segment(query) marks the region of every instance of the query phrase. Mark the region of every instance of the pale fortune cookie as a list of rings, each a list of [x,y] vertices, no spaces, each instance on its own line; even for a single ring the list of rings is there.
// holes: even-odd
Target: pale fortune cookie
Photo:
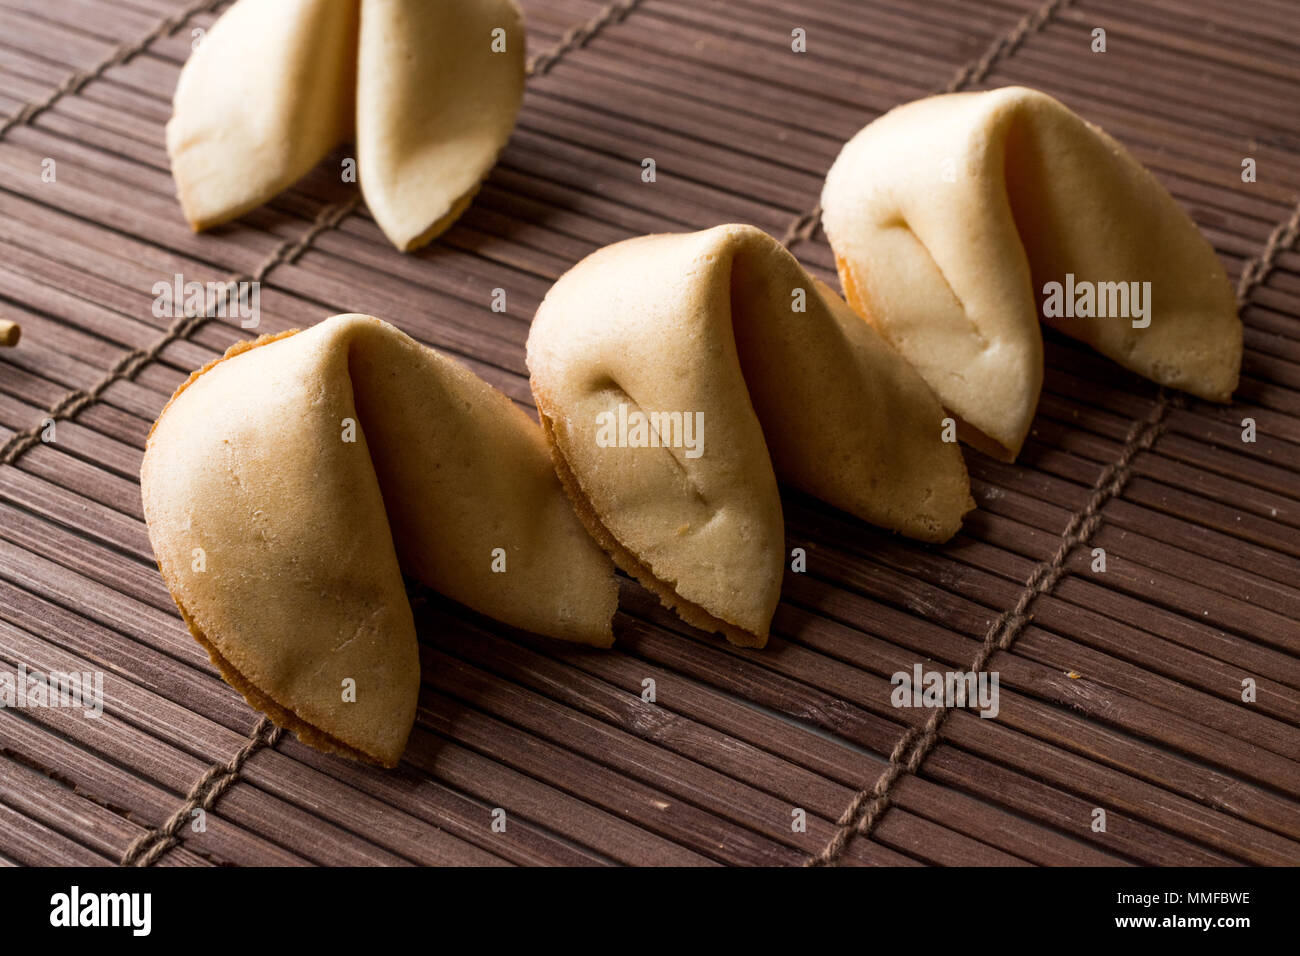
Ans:
[[[823,225],[833,248],[846,299],[913,364],[960,423],[962,437],[997,457],[1013,460],[1025,439],[1038,399],[1043,375],[1040,298],[1050,282],[1123,283],[1150,282],[1149,326],[1136,329],[1131,316],[1046,317],[1042,320],[1148,379],[1224,403],[1236,388],[1242,353],[1242,327],[1224,268],[1189,216],[1149,172],[1114,140],[1046,94],[1017,86],[992,91],[935,96],[898,107],[871,123],[846,144],[827,176],[822,196]]]
[[[460,365],[373,317],[343,314],[309,329],[240,345],[190,377],[169,402],[151,432],[140,473],[144,510],[160,571],[193,635],[245,699],[314,746],[391,767],[399,760],[413,722],[420,677],[417,641],[401,572],[488,616],[544,635],[608,647],[617,596],[612,566],[578,521],[553,471],[542,431],[507,398]],[[355,682],[355,703],[342,699],[347,679]]]
[[[600,249],[567,272],[549,291],[534,320],[527,345],[532,388],[561,478],[586,526],[619,563],[687,621],[746,646],[763,646],[779,595],[786,553],[777,478],[873,523],[925,540],[942,541],[953,535],[973,503],[959,446],[941,439],[943,411],[923,380],[831,291],[815,281],[776,240],[752,226],[728,225],[693,234],[645,236]],[[672,435],[659,434],[660,447],[618,447],[600,433],[622,404],[645,414],[678,412],[702,418],[703,443],[695,455]]]
[[[376,222],[395,246],[406,252],[425,244],[448,227],[464,211],[510,136],[523,94],[525,40],[521,14],[514,0],[238,0],[209,30],[182,70],[167,131],[168,150],[183,212],[194,230],[206,229],[239,216],[291,186],[338,145],[356,137],[358,180]]]

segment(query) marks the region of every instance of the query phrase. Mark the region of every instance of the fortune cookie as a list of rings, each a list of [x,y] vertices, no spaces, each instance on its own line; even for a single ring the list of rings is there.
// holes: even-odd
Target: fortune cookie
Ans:
[[[935,96],[898,107],[868,125],[846,144],[829,173],[822,194],[823,219],[847,300],[916,367],[957,421],[963,438],[1005,461],[1016,457],[1031,423],[1042,383],[1041,319],[1146,378],[1216,401],[1227,402],[1236,388],[1242,353],[1242,327],[1225,270],[1191,219],[1155,178],[1112,138],[1042,92],[1014,86],[993,91]]]
[[[355,137],[357,175],[374,220],[397,248],[409,252],[436,237],[463,212],[509,138],[523,95],[525,43],[521,13],[513,0],[238,0],[210,29],[181,71],[166,143],[183,213],[196,232],[229,220],[261,204],[293,184],[339,144]]]
[[[160,571],[192,633],[228,681],[258,708],[314,746],[390,766],[398,762],[413,722],[420,675],[416,636],[401,571],[475,610],[517,627],[572,641],[608,647],[617,597],[612,565],[580,525],[552,469],[542,431],[510,400],[457,363],[370,316],[342,314],[311,328],[241,344],[191,376],[167,404],[149,436],[141,472],[144,512]]]
[[[942,409],[922,379],[832,292],[808,275],[782,246],[757,228],[729,224],[694,234],[645,236],[600,249],[570,270],[552,287],[537,313],[526,345],[532,388],[557,469],[587,528],[620,565],[693,625],[721,632],[739,646],[763,646],[779,595],[784,563],[784,527],[777,478],[871,522],[931,542],[949,538],[973,504],[959,446],[942,440]]]

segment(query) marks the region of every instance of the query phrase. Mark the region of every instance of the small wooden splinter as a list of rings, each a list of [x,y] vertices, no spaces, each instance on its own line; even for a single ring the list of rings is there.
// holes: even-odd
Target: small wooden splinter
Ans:
[[[21,336],[21,327],[16,323],[8,320],[0,319],[0,347],[12,347],[17,345]]]

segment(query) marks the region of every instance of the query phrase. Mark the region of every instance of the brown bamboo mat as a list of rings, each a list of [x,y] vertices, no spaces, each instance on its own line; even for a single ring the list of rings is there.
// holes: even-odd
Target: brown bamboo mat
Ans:
[[[107,710],[97,721],[63,709],[0,709],[0,863],[275,864],[1294,864],[1300,861],[1300,424],[1300,21],[1292,0],[821,0],[815,5],[779,0],[525,0],[533,74],[514,138],[473,207],[445,237],[413,257],[394,253],[331,160],[272,204],[210,234],[192,236],[176,207],[162,139],[171,93],[193,36],[224,4],[160,0],[0,0],[0,315],[22,323],[23,343],[0,356],[0,669],[103,670]],[[141,515],[137,471],[148,427],[184,375],[248,334],[229,321],[153,318],[151,285],[163,278],[262,280],[262,332],[307,325],[339,311],[368,311],[455,355],[518,401],[529,402],[522,348],[535,306],[561,272],[600,245],[638,234],[748,220],[784,239],[811,270],[836,284],[814,207],[824,173],[844,139],[890,106],[941,89],[978,89],[1015,83],[1043,88],[1123,141],[1190,210],[1240,286],[1247,349],[1238,401],[1226,409],[1165,392],[1049,332],[1045,388],[1031,438],[1013,466],[966,451],[979,508],[949,545],[928,548],[885,534],[813,500],[786,494],[789,546],[808,549],[808,573],[788,575],[769,648],[745,652],[685,627],[636,584],[625,583],[613,652],[585,651],[507,629],[425,591],[413,591],[425,667],[419,719],[403,766],[386,773],[321,755],[276,732],[223,683],[182,624],[154,566]],[[962,671],[987,656],[1002,685],[999,717],[892,708],[888,675],[916,664]],[[508,290],[508,313],[488,309],[495,287]],[[641,183],[642,158],[656,159],[658,182]],[[793,28],[807,30],[807,53],[790,51]],[[1241,182],[1243,158],[1257,160],[1258,182]],[[1108,52],[1088,50],[1096,27],[1106,29]],[[1106,573],[1091,572],[1092,548],[1106,549]],[[644,679],[656,680],[658,704],[641,702]],[[1258,441],[1240,440],[1246,417],[1257,421]],[[56,442],[40,441],[45,420],[56,420]]]

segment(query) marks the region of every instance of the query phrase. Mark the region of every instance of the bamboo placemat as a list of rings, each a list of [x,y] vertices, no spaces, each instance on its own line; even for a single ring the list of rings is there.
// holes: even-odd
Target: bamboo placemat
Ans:
[[[331,160],[269,205],[207,235],[191,235],[176,204],[162,140],[172,91],[193,38],[225,5],[174,0],[0,0],[0,315],[24,326],[21,346],[0,351],[0,668],[104,672],[106,707],[97,721],[64,709],[0,709],[0,863],[109,864],[1294,864],[1300,861],[1300,408],[1300,21],[1290,0],[862,0],[618,0],[525,0],[533,69],[517,132],[465,218],[431,247],[411,257],[394,253]],[[148,427],[186,374],[250,333],[226,319],[155,319],[150,288],[159,280],[260,279],[263,333],[311,324],[337,311],[368,311],[453,354],[520,403],[529,403],[523,347],[532,313],[552,281],[594,248],[637,234],[751,221],[784,240],[809,269],[836,285],[814,202],[841,142],[890,106],[936,91],[1015,84],[1043,88],[1126,144],[1189,209],[1239,285],[1247,348],[1237,402],[1223,408],[1162,391],[1049,331],[1045,388],[1029,442],[1012,466],[966,451],[978,507],[954,541],[934,548],[885,534],[807,497],[785,493],[789,546],[808,550],[808,572],[788,574],[768,649],[747,652],[690,629],[625,580],[613,652],[585,651],[505,628],[423,590],[413,590],[425,673],[418,720],[403,766],[387,773],[321,755],[263,721],[220,678],[182,624],[152,562],[136,478]],[[943,669],[992,668],[1001,676],[1000,715],[891,707],[889,675],[919,663]],[[508,313],[488,308],[496,287],[508,290]],[[806,29],[807,53],[791,51],[792,29]],[[656,159],[657,183],[640,181],[645,157]],[[1092,572],[1093,548],[1106,550],[1106,573]],[[656,681],[657,704],[641,701],[644,679]],[[1107,52],[1091,52],[1094,29],[1106,30]],[[1258,181],[1241,181],[1246,157],[1257,161]],[[1256,421],[1257,442],[1242,442],[1244,418]]]

